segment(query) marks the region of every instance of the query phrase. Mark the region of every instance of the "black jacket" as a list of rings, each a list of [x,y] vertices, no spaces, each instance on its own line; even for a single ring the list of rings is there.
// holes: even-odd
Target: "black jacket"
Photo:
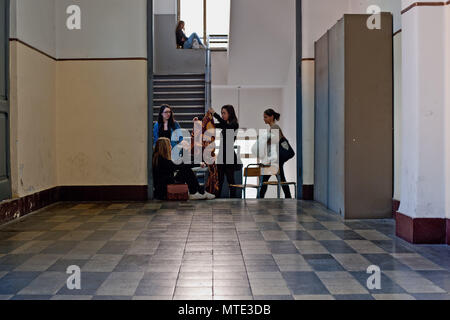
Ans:
[[[240,167],[240,163],[238,162],[236,153],[234,151],[234,164],[226,163],[227,155],[227,147],[234,150],[234,144],[236,139],[235,135],[233,142],[228,142],[227,139],[226,130],[232,130],[236,131],[240,128],[238,122],[229,123],[221,118],[216,112],[213,117],[219,122],[215,127],[222,130],[221,135],[221,142],[219,154],[218,159],[223,159],[223,164],[231,165],[236,166],[236,170]],[[228,146],[228,144],[232,144],[232,146]]]
[[[172,161],[165,158],[159,155],[158,161],[158,165],[153,168],[153,174],[155,193],[155,198],[161,200],[165,200],[167,197],[167,186],[171,184],[176,184],[176,172],[184,167],[193,168],[198,166],[194,164],[190,165],[186,164],[177,165]]]
[[[182,29],[176,31],[176,41],[177,45],[183,47],[186,40],[188,39]]]

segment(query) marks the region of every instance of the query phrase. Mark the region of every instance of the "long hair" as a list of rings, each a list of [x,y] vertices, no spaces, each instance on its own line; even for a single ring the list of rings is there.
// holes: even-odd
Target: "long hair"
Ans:
[[[181,20],[180,20],[177,25],[176,30],[177,33],[179,30],[182,30],[185,24],[185,22]]]
[[[161,138],[157,140],[154,151],[153,158],[153,168],[157,168],[159,164],[159,159],[160,155],[163,159],[171,160],[171,151],[172,153],[171,143],[169,139],[167,138]]]
[[[172,108],[168,105],[162,105],[160,109],[158,118],[159,132],[160,136],[164,128],[164,123],[163,114],[166,109],[170,109],[171,113],[172,112],[168,122],[169,129],[175,130],[175,119],[174,114]]]
[[[222,107],[222,110],[226,109],[225,110],[228,112],[229,116],[228,122],[231,124],[234,123],[238,124],[238,118],[237,118],[235,110],[233,106],[231,105],[226,105]]]
[[[274,116],[274,120],[279,121],[281,117],[281,114],[277,113],[277,112],[270,108],[270,109],[267,110],[263,113],[270,117]]]

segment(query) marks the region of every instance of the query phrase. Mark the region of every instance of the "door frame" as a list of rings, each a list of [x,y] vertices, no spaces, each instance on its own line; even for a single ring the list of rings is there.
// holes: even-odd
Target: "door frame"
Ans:
[[[297,191],[299,199],[303,198],[303,119],[302,90],[302,13],[302,0],[295,0],[296,9],[296,128],[297,146],[296,150],[297,158]],[[152,163],[153,153],[153,114],[154,110],[153,101],[153,75],[154,71],[153,66],[153,34],[154,30],[153,19],[153,0],[147,0],[147,70],[148,110],[148,150],[147,154],[148,188],[147,194],[149,200],[154,200],[153,187],[154,183],[153,178],[153,167]]]
[[[153,65],[153,55],[154,57],[153,42],[154,29],[153,20],[153,0],[147,0],[147,70],[147,90],[148,94],[147,103],[148,117],[147,124],[148,135],[147,150],[147,197],[149,201],[154,199],[153,185],[154,187],[153,172],[153,115],[154,111],[153,98],[153,76],[154,72]]]
[[[302,52],[302,43],[303,39],[302,32],[302,0],[296,0],[296,70],[296,118],[297,146],[296,150],[297,158],[297,187],[298,199],[303,199],[303,112],[302,89],[302,61],[303,57]]]
[[[6,173],[8,182],[6,186],[6,190],[0,190],[0,201],[8,200],[12,198],[11,166],[11,162],[10,155],[11,157],[10,144],[11,117],[10,114],[10,54],[9,52],[10,48],[9,44],[10,32],[10,0],[5,0],[5,31],[4,29],[5,35],[4,43],[0,44],[0,45],[4,46],[5,52],[5,87],[6,109],[7,114],[6,123],[5,149],[6,169]]]

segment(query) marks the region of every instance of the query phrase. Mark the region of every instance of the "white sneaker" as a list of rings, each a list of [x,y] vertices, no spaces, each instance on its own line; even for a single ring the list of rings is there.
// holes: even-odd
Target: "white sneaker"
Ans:
[[[205,192],[206,199],[209,200],[213,200],[217,197],[216,196],[207,192]]]
[[[191,195],[193,194],[189,195],[189,200],[195,201],[198,200],[206,200],[206,196],[201,194],[197,192],[198,193]]]
[[[194,38],[192,48],[195,49],[200,49],[200,45],[198,41],[195,39]]]

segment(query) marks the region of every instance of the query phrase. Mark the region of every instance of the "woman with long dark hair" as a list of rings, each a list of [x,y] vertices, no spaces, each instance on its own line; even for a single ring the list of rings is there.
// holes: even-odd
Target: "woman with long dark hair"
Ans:
[[[234,149],[234,145],[236,137],[235,132],[239,129],[239,125],[235,110],[232,105],[224,105],[221,110],[221,116],[215,112],[215,110],[211,108],[209,111],[218,122],[215,127],[221,130],[221,139],[220,150],[218,155],[219,163],[217,164],[219,184],[218,197],[221,195],[224,182],[226,176],[229,185],[235,185],[234,173],[239,168],[240,164]],[[236,198],[236,189],[230,186],[230,198]],[[226,138],[233,134],[233,139],[231,140]],[[232,155],[226,154],[230,152],[234,153]]]
[[[194,40],[198,42],[199,48],[206,48],[203,44],[199,36],[195,32],[189,37],[188,38],[184,32],[185,28],[185,22],[183,21],[179,21],[176,28],[176,40],[177,46],[178,46],[184,49],[193,49],[194,47]]]
[[[157,122],[154,126],[153,131],[153,146],[155,146],[159,138],[168,138],[171,142],[172,148],[178,144],[183,141],[183,137],[180,131],[181,129],[180,125],[175,120],[174,114],[172,108],[168,105],[162,105],[160,109]]]
[[[155,198],[162,200],[167,200],[167,187],[169,184],[182,183],[188,185],[190,195],[189,200],[211,200],[216,197],[202,189],[195,174],[192,170],[192,166],[183,164],[177,166],[172,160],[172,150],[170,140],[166,138],[159,138],[156,143],[153,156],[153,175],[155,187]],[[205,167],[204,163],[201,167]]]
[[[280,127],[277,123],[280,119],[281,115],[272,109],[269,109],[264,112],[264,123],[270,126],[270,132],[268,136],[267,147],[267,152],[270,153],[271,148],[270,146],[272,142],[271,140],[274,135],[272,133],[273,130],[279,130],[279,138],[280,140],[285,137]],[[286,179],[284,169],[284,164],[287,162],[279,156],[279,171],[281,182],[286,182]],[[282,186],[286,199],[291,199],[292,197],[289,186],[287,184]],[[267,191],[268,185],[263,185],[260,191],[260,197],[264,198]],[[267,175],[263,175],[263,183],[267,183],[270,180],[271,176]],[[273,142],[279,144],[279,143],[280,142]]]

